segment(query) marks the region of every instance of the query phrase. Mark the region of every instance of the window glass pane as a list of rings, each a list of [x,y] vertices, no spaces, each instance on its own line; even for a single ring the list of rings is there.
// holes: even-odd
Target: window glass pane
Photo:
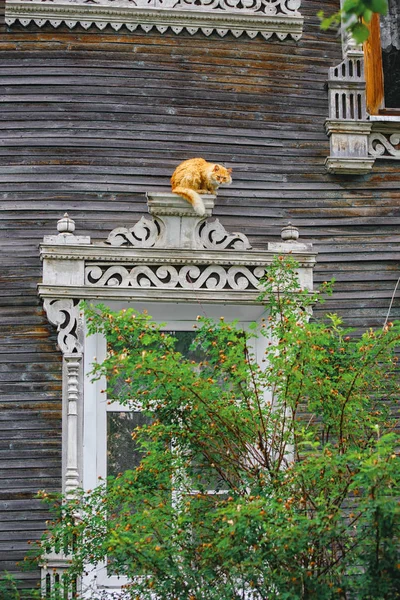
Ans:
[[[126,470],[135,468],[140,464],[141,458],[141,452],[135,440],[132,440],[132,433],[136,427],[140,427],[151,422],[150,418],[145,416],[141,412],[121,411],[122,412],[107,411],[107,476],[115,476]],[[177,339],[175,349],[188,359],[198,362],[204,359],[204,354],[201,350],[197,348],[193,351],[189,350],[191,344],[196,334],[194,331],[167,331]],[[125,383],[124,377],[121,377],[121,382],[114,385],[114,399],[117,399],[118,393],[121,392],[127,393],[129,385]]]
[[[196,331],[169,331],[168,333],[175,337],[177,340],[175,347],[175,350],[179,352],[186,358],[193,361],[199,362],[205,359],[205,355],[199,346],[194,350],[190,350],[190,346],[192,343],[196,335]]]
[[[196,335],[196,331],[172,331],[170,330],[165,332],[176,338],[175,350],[180,353],[186,358],[191,361],[200,362],[205,359],[205,354],[199,346],[194,350],[190,350],[190,347]],[[129,385],[125,381],[125,375],[123,375],[114,382],[112,393],[112,396],[109,395],[109,400],[118,400],[118,396],[129,396]],[[112,347],[108,344],[108,351]]]
[[[151,422],[150,418],[139,412],[122,411],[120,412],[107,412],[107,476],[117,476],[118,474],[127,470],[136,468],[140,463],[142,457],[142,453],[136,442],[132,438],[132,433],[136,427],[145,425]]]
[[[382,53],[384,77],[385,105],[388,108],[400,108],[400,50],[392,47],[391,49]]]
[[[212,469],[202,455],[197,455],[192,458],[191,467],[191,486],[194,492],[198,490],[202,492],[209,491],[219,492],[222,491],[226,491],[228,484],[220,475],[216,469]]]

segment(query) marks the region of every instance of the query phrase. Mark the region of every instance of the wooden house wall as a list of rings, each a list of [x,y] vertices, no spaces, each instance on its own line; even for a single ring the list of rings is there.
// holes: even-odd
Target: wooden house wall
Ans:
[[[219,194],[214,214],[228,230],[245,232],[256,247],[279,238],[280,228],[290,221],[299,227],[302,238],[313,241],[319,253],[315,276],[316,282],[336,277],[336,292],[324,309],[341,313],[348,324],[358,328],[382,325],[399,272],[399,162],[379,160],[369,176],[336,176],[325,173],[324,161],[329,151],[323,123],[328,113],[326,82],[328,68],[341,62],[341,44],[335,33],[321,33],[317,17],[320,1],[303,0],[304,35],[300,42],[212,36],[136,32],[59,27],[13,26],[0,35],[0,170],[1,226],[0,473],[0,569],[17,570],[14,563],[26,554],[28,540],[39,537],[47,512],[34,496],[38,488],[59,489],[60,479],[60,439],[61,357],[55,348],[56,334],[47,321],[35,291],[42,274],[37,248],[44,234],[55,233],[56,222],[66,210],[76,220],[77,232],[103,240],[112,228],[133,223],[146,211],[145,190],[168,190],[170,176],[176,164],[189,157],[200,156],[233,167],[233,185]],[[336,9],[338,1],[324,2],[327,11]],[[26,586],[31,584],[37,574],[24,574]]]
[[[3,33],[5,30],[5,0],[0,0],[0,33]]]

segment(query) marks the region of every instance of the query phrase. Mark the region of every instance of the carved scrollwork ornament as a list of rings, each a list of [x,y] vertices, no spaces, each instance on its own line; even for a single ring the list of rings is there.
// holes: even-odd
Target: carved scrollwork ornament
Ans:
[[[236,266],[228,267],[217,265],[211,265],[201,268],[196,265],[187,265],[180,267],[166,265],[151,267],[144,265],[137,265],[131,268],[127,268],[123,266],[102,267],[98,265],[87,267],[85,274],[86,284],[98,287],[129,287],[138,289],[143,288],[174,289],[199,290],[203,289],[214,290],[230,289],[235,290],[258,289],[260,285],[260,280],[265,274],[265,267],[254,267]]]
[[[260,12],[270,16],[283,15],[300,17],[299,9],[301,5],[301,0],[199,0],[196,4],[191,0],[78,0],[39,0],[43,3],[48,3],[53,6],[69,4],[72,5],[91,5],[106,7],[127,8],[149,8],[171,10],[169,9],[195,11],[204,11],[215,10],[232,12],[255,13]],[[36,4],[38,0],[19,0],[32,5]]]
[[[61,299],[52,299],[46,298],[44,301],[44,308],[46,312],[48,320],[53,324],[57,326],[58,335],[57,342],[63,354],[82,353],[83,327],[79,307],[79,300],[63,298]]]
[[[157,219],[151,220],[143,217],[131,228],[119,227],[111,231],[105,244],[117,247],[122,246],[129,246],[141,248],[150,248],[155,246],[163,228],[161,222]]]
[[[378,158],[400,158],[400,132],[397,132],[385,134],[380,132],[372,132],[369,137],[369,154]]]
[[[202,247],[206,249],[210,249],[219,250],[224,249],[247,250],[252,248],[246,236],[241,233],[228,233],[217,218],[214,222],[204,222],[199,226],[198,236]]]

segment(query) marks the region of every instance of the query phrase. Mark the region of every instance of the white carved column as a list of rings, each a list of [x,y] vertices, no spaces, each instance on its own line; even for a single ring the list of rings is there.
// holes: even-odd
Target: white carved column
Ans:
[[[81,485],[80,466],[81,461],[79,435],[81,427],[79,427],[78,419],[79,415],[78,412],[81,396],[82,387],[81,383],[82,379],[82,353],[72,354],[68,353],[63,355],[63,369],[65,370],[66,390],[66,450],[66,454],[64,478],[64,490],[67,498],[72,497],[77,489]]]
[[[62,488],[67,497],[71,498],[81,484],[83,389],[83,324],[79,306],[79,299],[73,298],[46,297],[44,301],[44,307],[49,321],[57,327],[58,334],[57,341],[63,356],[62,440],[63,453],[62,478]],[[64,257],[55,259],[50,255],[43,254],[43,284],[58,286],[67,290],[69,286],[82,286],[84,282],[84,260],[79,257],[73,260]],[[63,218],[58,221],[57,228],[60,234],[52,236],[45,236],[44,243],[60,246],[90,245],[90,238],[86,236],[74,236],[75,224],[66,213]]]
[[[355,42],[350,31],[345,28],[345,24],[341,24],[343,61],[336,66],[329,69],[328,84],[329,108],[329,116],[325,123],[325,129],[330,141],[330,153],[325,162],[325,166],[328,172],[334,174],[350,174],[361,175],[368,174],[374,165],[375,159],[368,155],[368,138],[371,131],[371,125],[366,105],[366,85],[364,69],[364,55],[362,46]],[[344,0],[340,0],[343,9]]]
[[[68,293],[68,286],[82,286],[84,281],[84,260],[80,257],[72,259],[66,254],[56,258],[50,253],[43,252],[42,256],[43,264],[43,284],[51,286],[52,294],[44,298],[44,307],[49,321],[58,328],[57,344],[63,356],[62,377],[62,490],[68,499],[73,498],[82,483],[81,465],[82,461],[83,371],[83,323],[78,298],[58,297],[62,294]],[[59,552],[50,552],[44,556],[41,572],[41,581],[42,593],[46,596],[57,593],[57,587],[61,586],[63,598],[70,600],[75,597],[80,585],[80,580],[65,581],[64,576],[70,563],[71,546]],[[80,245],[85,246],[90,245],[90,238],[86,236],[74,236],[75,222],[66,214],[57,222],[58,235],[45,236],[44,243],[60,248]]]
[[[62,490],[68,500],[75,496],[77,490],[82,484],[81,468],[82,458],[83,372],[83,359],[82,318],[79,308],[79,300],[74,299],[45,298],[44,307],[50,322],[57,326],[58,335],[57,339],[58,345],[63,355],[62,382]],[[61,586],[63,597],[69,600],[76,597],[76,592],[81,584],[79,580],[65,582],[64,577],[69,565],[71,546],[68,550],[64,549],[58,552],[52,552],[45,555],[41,567],[42,591],[45,595],[55,593],[57,586]]]
[[[330,68],[328,81],[329,99],[329,117],[324,124],[330,140],[330,154],[324,163],[329,173],[355,174],[366,174],[370,172],[374,163],[375,159],[368,155],[368,137],[371,132],[371,124],[368,118],[366,107],[365,83],[363,55],[349,52],[345,59],[338,66]]]
[[[68,498],[72,497],[77,489],[81,484],[81,480],[82,428],[81,420],[83,399],[82,394],[83,384],[82,319],[79,309],[79,301],[72,299],[45,299],[44,305],[49,321],[58,327],[58,345],[63,354],[63,406],[62,410],[63,470],[62,484],[64,492]]]

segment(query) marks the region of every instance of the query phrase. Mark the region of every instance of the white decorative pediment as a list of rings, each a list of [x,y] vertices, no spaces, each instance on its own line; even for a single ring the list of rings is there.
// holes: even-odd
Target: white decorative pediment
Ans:
[[[244,234],[227,232],[219,220],[209,221],[214,205],[215,196],[203,196],[205,217],[198,216],[188,202],[174,193],[153,193],[147,195],[149,211],[153,218],[143,217],[131,227],[118,227],[111,232],[104,243],[91,244],[88,238],[74,235],[74,223],[66,214],[57,224],[59,235],[45,236],[41,249],[43,264],[43,283],[39,285],[39,293],[45,300],[50,320],[59,326],[59,344],[72,351],[73,340],[69,336],[77,331],[72,322],[72,312],[65,306],[76,306],[76,301],[63,302],[63,298],[126,300],[130,301],[155,300],[169,301],[202,300],[216,303],[238,301],[248,303],[256,302],[263,278],[276,253],[290,253],[297,258],[306,277],[303,287],[307,287],[307,277],[311,277],[315,257],[311,245],[297,242],[298,232],[294,227],[286,227],[282,233],[283,242],[269,244],[267,249],[253,249]]]
[[[149,211],[156,216],[151,220],[143,216],[132,228],[119,227],[111,231],[105,244],[115,247],[156,248],[164,248],[168,249],[176,247],[200,249],[223,250],[227,249],[244,250],[252,249],[246,235],[239,233],[228,233],[218,219],[209,222],[195,214],[188,203],[180,197],[174,194],[153,193],[148,197]],[[205,206],[207,216],[211,214],[214,204],[215,196],[203,196],[203,202]]]
[[[178,34],[184,29],[192,35],[199,31],[208,36],[215,31],[220,37],[230,32],[237,38],[245,32],[251,39],[259,33],[267,40],[274,34],[282,40],[289,36],[296,40],[301,39],[303,24],[303,18],[299,11],[301,0],[6,0],[6,23],[10,25],[17,21],[26,26],[32,22],[41,27],[47,23],[57,28],[62,22],[71,28],[78,24],[87,29],[93,25],[102,31],[108,24],[116,31],[125,26],[132,32],[139,27],[147,32],[154,28],[162,34],[169,29]]]

